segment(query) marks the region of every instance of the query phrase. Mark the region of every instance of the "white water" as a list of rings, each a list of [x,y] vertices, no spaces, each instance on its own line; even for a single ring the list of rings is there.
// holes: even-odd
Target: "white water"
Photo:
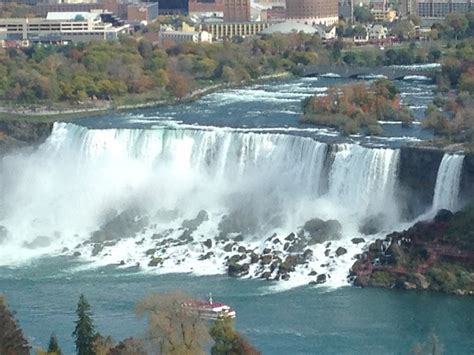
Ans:
[[[203,246],[204,241],[219,234],[218,225],[224,215],[233,214],[246,239],[239,244],[260,254],[264,248],[270,247],[284,254],[283,244],[274,244],[265,240],[275,232],[281,240],[311,218],[336,219],[343,225],[343,239],[332,242],[330,255],[326,253],[327,245],[319,244],[309,247],[314,253],[307,265],[300,265],[283,287],[291,287],[307,283],[309,270],[332,275],[326,285],[339,286],[347,283],[346,277],[355,254],[360,253],[364,245],[351,243],[350,238],[360,236],[358,229],[367,217],[384,215],[384,231],[392,231],[398,224],[398,210],[395,198],[399,151],[385,148],[370,149],[353,144],[340,144],[332,147],[309,138],[271,132],[261,133],[224,128],[158,127],[151,129],[89,129],[71,124],[57,123],[49,139],[34,153],[19,153],[3,158],[0,165],[0,225],[9,230],[0,250],[0,264],[7,265],[27,261],[42,255],[59,255],[66,246],[71,252],[79,250],[85,260],[93,261],[93,265],[111,264],[123,260],[129,265],[138,262],[148,270],[155,272],[193,272],[199,274],[225,273],[225,258],[236,253],[237,245],[231,253],[223,250],[225,244],[213,243],[213,256],[206,260],[198,259],[210,250]],[[113,215],[137,207],[139,216],[148,218],[149,224],[137,234],[106,247],[97,257],[91,257],[92,245],[83,243]],[[146,268],[149,258],[145,255],[146,250],[156,247],[155,233],[166,234],[168,238],[178,239],[184,231],[180,228],[183,220],[194,218],[200,210],[208,211],[209,218],[192,233],[194,240],[188,244],[169,246],[156,253],[164,259],[162,268]],[[334,251],[339,245],[349,251],[340,257],[334,257]],[[35,248],[29,244],[41,235],[43,243]],[[258,274],[255,265],[250,269],[250,276]]]
[[[434,194],[432,211],[436,212],[441,209],[447,209],[454,212],[459,209],[459,189],[462,171],[464,156],[455,154],[445,154],[439,166]]]

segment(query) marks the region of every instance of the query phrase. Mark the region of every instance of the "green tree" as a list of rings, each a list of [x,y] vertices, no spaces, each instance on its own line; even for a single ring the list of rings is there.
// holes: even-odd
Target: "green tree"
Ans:
[[[53,333],[50,338],[47,352],[49,353],[47,354],[58,355],[62,355],[62,351],[59,345],[58,340],[55,334]]]
[[[446,18],[446,23],[448,26],[448,30],[452,37],[457,41],[459,37],[463,37],[463,36],[466,31],[468,27],[468,21],[464,15],[454,13],[450,13]]]
[[[74,331],[71,335],[75,338],[75,342],[76,350],[78,355],[95,355],[94,347],[93,345],[96,334],[94,324],[93,326],[92,314],[90,305],[85,298],[81,293],[77,307],[76,312],[78,318],[75,322],[76,326]]]
[[[354,8],[354,16],[357,22],[366,23],[371,22],[375,19],[369,8],[365,6],[357,6],[355,7]]]
[[[211,355],[255,355],[260,354],[246,339],[235,330],[234,323],[231,318],[223,318],[215,321],[210,330],[210,334],[215,343],[211,349]]]

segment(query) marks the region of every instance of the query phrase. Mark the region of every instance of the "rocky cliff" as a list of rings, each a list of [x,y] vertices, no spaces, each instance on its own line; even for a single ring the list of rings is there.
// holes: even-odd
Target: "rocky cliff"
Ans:
[[[0,155],[13,149],[31,145],[36,145],[42,143],[50,134],[54,123],[48,122],[34,122],[15,120],[0,121]]]
[[[432,221],[419,222],[409,229],[401,233],[397,232],[390,234],[384,239],[379,239],[370,245],[367,251],[358,257],[351,270],[351,276],[356,286],[361,286],[412,289],[427,289],[463,295],[467,294],[474,295],[474,230],[472,226],[474,219],[474,204],[462,211],[455,214],[445,210],[441,210]]]

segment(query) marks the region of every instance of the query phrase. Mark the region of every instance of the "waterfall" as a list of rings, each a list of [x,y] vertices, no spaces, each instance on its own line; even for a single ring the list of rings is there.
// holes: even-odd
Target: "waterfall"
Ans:
[[[8,229],[9,237],[0,250],[0,260],[4,260],[39,236],[45,236],[52,242],[39,251],[60,250],[65,247],[72,248],[88,239],[112,214],[136,207],[151,222],[149,227],[159,233],[170,228],[179,228],[183,220],[194,218],[199,210],[206,210],[210,217],[200,239],[218,235],[218,226],[223,216],[233,214],[239,218],[237,225],[244,226],[252,238],[263,241],[275,231],[286,233],[294,231],[311,218],[338,219],[349,237],[364,218],[382,212],[396,216],[397,209],[394,197],[399,156],[399,150],[379,148],[370,149],[354,144],[339,145],[332,153],[328,145],[307,137],[284,134],[235,131],[228,128],[200,128],[160,127],[149,129],[91,129],[68,123],[56,123],[50,138],[33,153],[8,155],[0,163],[0,225]],[[27,257],[38,249],[29,248],[21,255]],[[173,218],[161,219],[164,214]]]
[[[455,154],[444,154],[444,155],[439,167],[436,182],[433,201],[432,210],[436,212],[441,209],[447,209],[453,211],[457,211],[459,207],[459,189],[462,171],[464,156]]]

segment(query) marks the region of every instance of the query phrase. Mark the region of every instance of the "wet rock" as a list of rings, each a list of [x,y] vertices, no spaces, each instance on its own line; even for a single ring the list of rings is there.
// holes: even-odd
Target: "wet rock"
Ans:
[[[239,246],[237,250],[239,253],[244,253],[246,252],[246,248],[243,246]]]
[[[317,274],[317,272],[313,270],[307,275],[310,276],[316,276]]]
[[[24,246],[29,249],[34,249],[47,247],[51,245],[51,239],[45,236],[37,236],[33,241],[29,242],[24,242]]]
[[[211,247],[212,249],[212,244],[213,244],[211,239],[207,239],[207,240],[203,242],[203,245],[210,249]]]
[[[191,233],[195,231],[201,224],[209,219],[208,213],[204,210],[200,210],[198,214],[194,219],[188,220],[183,221],[182,226],[182,227],[186,229]]]
[[[385,221],[386,217],[382,214],[376,214],[378,215],[368,217],[364,219],[359,227],[359,232],[365,235],[372,235],[378,233],[382,230],[385,223]]]
[[[331,220],[325,221],[318,218],[314,218],[306,222],[303,227],[304,231],[308,233],[310,237],[308,244],[313,245],[311,244],[322,243],[329,240],[336,240],[340,239],[341,235],[342,226],[339,222],[335,220]]]
[[[326,249],[324,253],[325,256],[328,257],[330,253],[331,250],[330,249]]]
[[[270,248],[266,248],[263,250],[263,254],[270,254],[272,250]]]
[[[282,276],[281,274],[281,279],[285,281],[289,280],[290,279],[290,275],[288,274],[283,274]]]
[[[62,253],[65,253],[69,251],[69,248],[65,247],[62,249]]]
[[[277,238],[275,238],[272,242],[275,244],[281,244],[281,241]]]
[[[227,252],[231,252],[235,243],[229,243],[224,246],[224,251]]]
[[[310,249],[306,249],[303,254],[303,258],[306,260],[311,258],[313,255],[313,251]]]
[[[238,235],[232,239],[236,242],[242,242],[244,239],[242,235],[240,234]]]
[[[79,251],[77,251],[73,253],[74,258],[75,257],[78,257],[82,255]]]
[[[93,232],[90,239],[91,242],[102,242],[111,240],[115,240],[133,237],[148,224],[148,218],[141,216],[138,209],[128,209],[107,221],[106,223],[101,226],[100,230]]]
[[[159,266],[158,265],[163,263],[163,259],[159,257],[155,257],[153,258],[152,258],[148,264],[148,266],[153,267]]]
[[[230,263],[228,266],[228,275],[232,277],[241,277],[247,275],[249,272],[249,264],[247,263],[242,264],[236,263]]]
[[[434,222],[437,223],[445,223],[449,222],[452,218],[453,217],[453,213],[451,211],[444,209],[442,209],[438,211],[434,219]]]
[[[325,274],[321,274],[317,276],[316,281],[317,284],[322,284],[326,282],[327,280],[327,276]]]
[[[279,269],[279,274],[282,274],[292,272],[294,271],[297,264],[297,257],[293,255],[289,255],[285,260],[284,262],[280,264]]]
[[[124,266],[125,265],[125,261],[123,260],[122,259],[119,263],[120,266]]]
[[[273,257],[271,256],[273,255],[268,254],[266,255],[262,255],[260,258],[261,264],[263,265],[267,265],[271,263]]]
[[[256,254],[252,252],[250,255],[250,263],[253,264],[258,262],[259,260],[259,256]]]
[[[145,240],[144,238],[139,241],[135,242],[136,245],[143,245],[143,244]]]
[[[338,257],[347,253],[347,249],[346,249],[342,247],[338,247],[335,253],[336,253],[337,258]]]
[[[146,256],[151,256],[155,254],[156,250],[157,249],[151,248],[153,249],[148,249],[145,253]]]
[[[317,282],[315,281],[310,281],[308,284],[308,285],[313,286],[317,285]]]
[[[285,239],[286,241],[290,241],[290,242],[294,241],[296,237],[294,233],[292,233],[288,235]]]
[[[263,272],[260,277],[265,279],[268,280],[271,278],[272,273],[268,271],[264,272]]]
[[[95,244],[93,247],[93,249],[91,253],[92,256],[96,256],[104,249],[104,245],[102,244]]]
[[[214,253],[210,251],[211,252],[209,252],[204,255],[199,256],[199,258],[198,259],[202,261],[202,260],[206,260],[209,259],[214,256]]]
[[[352,243],[357,245],[361,243],[365,243],[365,239],[363,238],[355,238],[351,239],[351,241]]]
[[[275,233],[271,236],[269,237],[264,241],[269,242],[273,240],[273,239],[277,237],[277,234]]]
[[[290,243],[286,242],[284,245],[283,249],[285,250],[283,251],[287,251],[290,246]]]

